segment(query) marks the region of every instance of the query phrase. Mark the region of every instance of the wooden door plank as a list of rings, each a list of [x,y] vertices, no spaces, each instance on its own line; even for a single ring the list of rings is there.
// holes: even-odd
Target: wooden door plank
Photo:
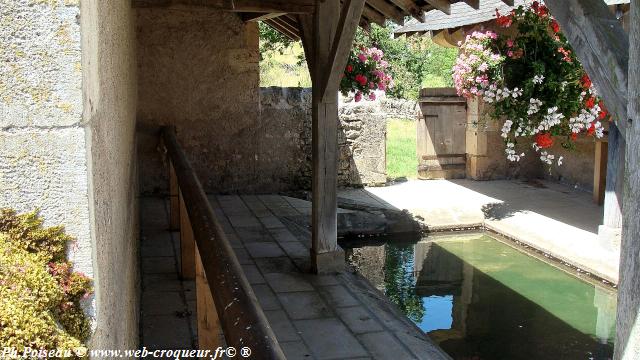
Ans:
[[[195,240],[185,203],[181,192],[179,192],[180,214],[180,239],[181,261],[181,277],[184,279],[193,279],[195,276]]]

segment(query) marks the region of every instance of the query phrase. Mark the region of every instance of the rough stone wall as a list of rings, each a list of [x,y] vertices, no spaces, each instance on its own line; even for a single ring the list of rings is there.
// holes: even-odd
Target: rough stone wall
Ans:
[[[380,98],[381,112],[384,113],[387,119],[392,118],[412,120],[416,120],[420,114],[420,109],[419,104],[417,101],[384,97]]]
[[[270,178],[273,190],[310,189],[312,169],[311,156],[311,89],[305,88],[292,88],[270,87],[260,89],[260,122],[263,128],[259,135],[263,150],[262,157],[262,175]]]
[[[165,8],[137,8],[138,108],[140,175],[142,193],[167,191],[167,170],[160,158],[157,131],[160,125],[175,125],[179,141],[187,153],[205,188],[208,192],[233,191],[254,191],[270,181],[270,177],[263,177],[259,163],[263,157],[258,137],[263,131],[259,117],[259,64],[257,24],[253,23],[244,24],[237,14],[201,7],[169,7]]]
[[[560,167],[555,162],[550,169],[544,166],[543,174],[545,178],[561,182],[589,192],[593,191],[594,179],[595,155],[595,143],[594,138],[581,136],[575,143],[575,149],[569,150],[562,148],[561,142],[565,140],[563,137],[554,137],[554,145],[548,152],[555,155],[556,159],[560,156],[564,157],[563,163]]]
[[[363,101],[359,103],[350,102],[346,103],[341,103],[339,107],[339,126],[338,141],[340,158],[338,164],[338,186],[380,185],[386,183],[386,115],[382,110],[379,102]]]
[[[68,233],[76,238],[76,242],[69,250],[69,255],[77,270],[93,276],[91,235],[87,175],[87,161],[85,155],[85,130],[82,117],[83,102],[82,96],[81,46],[79,17],[80,10],[78,1],[30,1],[0,0],[0,84],[0,207],[11,207],[20,212],[30,211],[39,208],[47,226],[62,224]]]
[[[136,104],[135,47],[134,17],[130,2],[123,0],[116,1],[84,0],[81,9],[83,89],[84,97],[83,120],[86,131],[90,214],[93,241],[94,281],[96,303],[97,327],[90,344],[93,349],[135,349],[138,345],[139,286],[137,185],[135,141]]]
[[[262,143],[263,152],[272,162],[262,161],[263,176],[271,177],[273,187],[283,190],[310,189],[312,174],[311,88],[289,88],[271,87],[260,89],[260,123],[264,132],[259,138]],[[339,109],[338,142],[339,149],[338,176],[338,186],[378,185],[386,182],[386,126],[385,117],[379,102],[341,102]]]

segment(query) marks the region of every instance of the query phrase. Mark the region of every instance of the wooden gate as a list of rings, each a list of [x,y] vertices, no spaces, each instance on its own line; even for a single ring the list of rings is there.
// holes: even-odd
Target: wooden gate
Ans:
[[[455,88],[429,88],[421,90],[419,100],[423,117],[417,121],[417,133],[418,177],[422,179],[441,179],[464,178],[466,166],[466,99],[457,96]]]

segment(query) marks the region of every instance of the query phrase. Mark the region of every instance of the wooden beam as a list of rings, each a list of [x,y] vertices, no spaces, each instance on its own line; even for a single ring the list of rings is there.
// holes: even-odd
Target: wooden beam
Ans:
[[[344,266],[344,251],[337,245],[337,195],[338,123],[338,93],[323,99],[323,81],[325,73],[330,66],[329,61],[340,17],[340,0],[316,0],[316,10],[313,23],[313,53],[314,73],[312,91],[312,190],[313,197],[312,206],[312,243],[311,256],[312,270],[317,273],[328,273],[343,270]]]
[[[170,172],[169,177],[170,189],[170,230],[176,231],[180,229],[180,204],[179,189],[177,179],[173,165],[170,161],[169,164],[169,168]]]
[[[276,17],[283,15],[285,14],[283,13],[271,13],[251,12],[247,12],[245,13],[240,13],[240,15],[241,19],[245,22],[254,22],[267,20]]]
[[[480,0],[464,0],[465,3],[474,9],[478,10],[480,7]]]
[[[367,5],[368,6],[364,6],[362,13],[369,21],[377,24],[381,26],[384,26],[386,20],[383,14],[379,13],[378,11]]]
[[[404,20],[405,14],[394,5],[389,3],[385,0],[367,0],[367,4],[373,8],[381,13],[388,18],[392,19],[395,22],[400,25],[404,25]]]
[[[308,68],[312,82],[314,82],[315,74],[314,67],[315,69],[314,40],[314,36],[313,32],[314,22],[313,16],[309,15],[297,15],[298,29],[303,47]]]
[[[193,230],[191,224],[182,193],[181,191],[179,195],[180,203],[180,233],[181,267],[181,275],[182,279],[194,279],[195,275],[195,240]]]
[[[211,350],[215,351],[217,348],[225,345],[224,336],[213,298],[211,292],[211,288],[207,280],[199,253],[196,246],[196,254],[195,258],[196,264],[195,272],[196,292],[196,309],[198,344],[198,349],[203,350]]]
[[[605,196],[606,176],[607,160],[608,145],[606,141],[596,141],[595,144],[594,175],[593,192],[593,201],[598,205],[603,205]]]
[[[595,85],[609,110],[614,116],[618,128],[624,139],[627,119],[627,83],[629,64],[629,37],[623,29],[621,24],[610,11],[603,0],[546,0],[545,4],[549,7],[551,13],[557,20],[579,59]]]
[[[502,2],[509,6],[512,6],[513,8],[514,4],[514,0],[502,0]]]
[[[628,87],[628,125],[626,137],[625,170],[624,182],[623,213],[620,267],[620,277],[618,291],[616,337],[613,360],[630,359],[637,359],[640,352],[640,241],[640,222],[637,217],[640,212],[640,65],[640,1],[632,0],[630,9],[629,56]]]
[[[264,23],[272,27],[286,37],[291,40],[294,41],[298,40],[297,34],[293,33],[292,31],[285,26],[282,25],[274,19],[269,19],[264,21]]]
[[[324,78],[320,90],[320,95],[324,101],[328,100],[336,96],[338,89],[341,77],[346,66],[357,28],[359,24],[360,18],[366,0],[346,0],[343,4],[339,20],[332,44],[331,50],[326,65],[330,70]]]
[[[447,0],[425,0],[425,1],[436,9],[441,11],[448,15],[452,14],[451,13],[451,3]]]
[[[413,17],[422,23],[426,21],[425,15],[423,10],[418,7],[413,0],[389,0],[394,4]]]
[[[137,8],[156,7],[166,7],[178,5],[195,6],[217,8],[225,11],[238,12],[257,12],[272,13],[276,12],[285,13],[313,13],[314,9],[314,0],[290,0],[286,1],[282,0],[132,0],[132,6]]]
[[[286,21],[284,17],[276,17],[278,18],[273,18],[269,20],[269,21],[273,23],[277,23],[282,28],[287,30],[294,40],[298,40],[299,39],[299,35],[297,27],[297,25],[293,25]]]

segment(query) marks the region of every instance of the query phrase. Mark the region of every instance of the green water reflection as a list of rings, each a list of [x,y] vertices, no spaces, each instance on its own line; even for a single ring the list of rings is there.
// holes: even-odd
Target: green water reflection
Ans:
[[[402,245],[386,244],[376,250],[376,254],[383,253],[383,276],[376,275],[373,267],[359,267],[361,272],[385,291],[387,295],[411,319],[455,359],[609,359],[612,355],[615,324],[616,294],[608,288],[586,282],[533,257],[529,256],[486,235],[463,235]],[[365,254],[361,259],[370,261]],[[358,250],[366,252],[366,247]]]

